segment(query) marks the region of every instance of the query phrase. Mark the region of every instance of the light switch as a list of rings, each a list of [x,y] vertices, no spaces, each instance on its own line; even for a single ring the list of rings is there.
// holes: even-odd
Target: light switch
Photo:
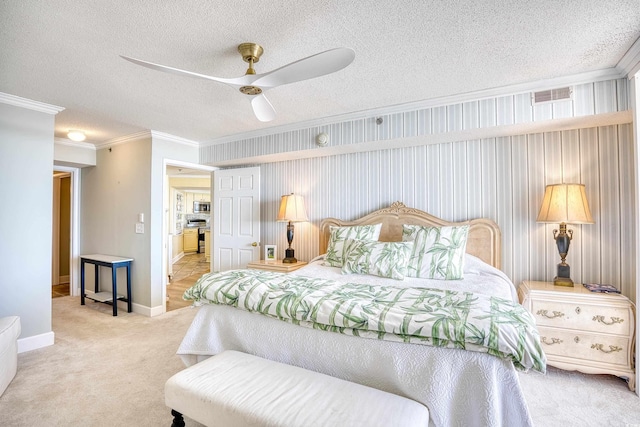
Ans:
[[[135,232],[138,234],[143,234],[144,232],[144,224],[142,223],[136,223]]]

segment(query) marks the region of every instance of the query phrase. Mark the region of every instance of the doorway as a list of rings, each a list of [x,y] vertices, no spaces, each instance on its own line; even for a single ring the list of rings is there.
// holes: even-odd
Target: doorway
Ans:
[[[78,213],[79,169],[60,166],[54,166],[52,181],[53,189],[52,224],[52,263],[51,276],[52,298],[66,296],[75,296],[79,294],[78,285],[77,261],[79,254]]]
[[[208,231],[211,223],[210,213],[202,210],[194,211],[194,203],[210,202],[212,190],[212,172],[217,168],[209,166],[165,159],[164,184],[163,196],[164,200],[163,211],[163,290],[164,312],[191,305],[182,299],[183,292],[195,283],[202,274],[211,271],[211,261],[208,248],[204,244],[205,231]],[[206,242],[210,245],[210,240]]]

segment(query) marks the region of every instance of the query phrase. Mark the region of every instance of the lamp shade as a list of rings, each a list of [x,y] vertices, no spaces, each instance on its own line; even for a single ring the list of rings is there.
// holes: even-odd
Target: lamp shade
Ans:
[[[585,187],[583,184],[556,184],[546,186],[545,192],[542,204],[536,222],[553,223],[584,224],[593,224],[594,222],[589,207],[586,196]]]
[[[309,221],[306,212],[304,204],[304,200],[302,196],[293,194],[282,196],[277,218],[277,222],[302,222]]]

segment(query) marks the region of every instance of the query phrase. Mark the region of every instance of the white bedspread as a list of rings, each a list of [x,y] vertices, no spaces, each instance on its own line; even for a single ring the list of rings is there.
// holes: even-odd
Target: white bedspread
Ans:
[[[430,411],[432,425],[439,426],[528,426],[532,424],[515,369],[511,362],[486,354],[460,350],[358,338],[351,336],[305,328],[229,306],[204,305],[200,309],[177,351],[187,366],[226,350],[236,350],[323,373],[407,397],[424,404]],[[465,281],[429,281],[429,287],[446,286],[450,289],[489,293],[507,298],[515,298],[515,288],[502,273],[472,257],[465,260]],[[363,279],[368,283],[383,279],[370,276],[340,275],[340,269],[327,267],[316,261],[295,274],[317,276],[352,282]],[[407,279],[392,282],[396,285],[416,286],[411,280],[420,280],[421,286],[426,286],[423,279]],[[494,277],[490,286],[487,282],[488,277]]]
[[[306,266],[291,273],[292,275],[318,277],[343,282],[379,285],[390,285],[398,287],[427,287],[437,289],[445,289],[455,291],[466,291],[499,297],[518,302],[517,292],[515,287],[506,275],[501,271],[490,266],[472,255],[465,254],[464,280],[434,280],[419,278],[406,277],[402,280],[394,280],[376,276],[355,274],[343,275],[340,268],[323,266],[323,256],[317,257]]]

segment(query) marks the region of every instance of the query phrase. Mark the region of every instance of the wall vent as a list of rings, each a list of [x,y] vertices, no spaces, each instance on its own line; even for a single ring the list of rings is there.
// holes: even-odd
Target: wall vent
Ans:
[[[535,92],[532,95],[532,103],[535,104],[571,99],[572,95],[572,91],[570,87],[563,87],[565,88],[560,88],[543,91]]]

